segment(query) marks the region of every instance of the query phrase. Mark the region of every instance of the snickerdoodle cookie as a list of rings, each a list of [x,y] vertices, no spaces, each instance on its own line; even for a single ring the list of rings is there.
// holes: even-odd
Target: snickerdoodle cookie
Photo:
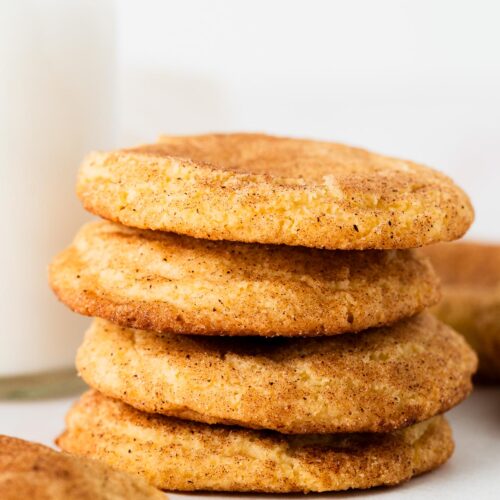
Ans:
[[[115,400],[107,398],[95,392],[88,392],[70,411],[66,419],[67,429],[57,441],[61,448],[72,453],[96,458],[117,469],[137,474],[160,488],[170,490],[202,490],[288,492],[328,491],[396,484],[437,467],[448,459],[454,449],[451,432],[444,418],[440,416],[389,434],[313,435],[289,436],[270,431],[260,431],[216,425],[210,425],[143,413]]]
[[[162,137],[159,143],[130,149],[91,154],[80,169],[77,192],[86,209],[105,218],[133,227],[169,231],[206,239],[294,245],[333,249],[387,249],[417,247],[435,242],[453,240],[463,235],[473,220],[473,209],[467,196],[446,176],[422,165],[335,143],[240,133],[236,134],[213,134],[194,136]]]
[[[86,458],[73,456],[66,453],[61,453],[42,445],[8,436],[0,435],[0,499],[5,500],[111,500],[123,499],[146,500],[167,500],[162,492],[151,486],[143,479],[113,469],[102,463]]]
[[[236,424],[245,427],[271,429],[286,433],[388,432],[429,418],[454,406],[466,397],[471,389],[471,377],[476,367],[476,356],[461,336],[426,313],[392,326],[359,333],[328,337],[303,339],[248,337],[209,337],[163,334],[122,328],[102,320],[95,320],[77,354],[77,368],[86,382],[106,395],[119,399],[141,410],[210,423]]]
[[[394,322],[401,318],[411,316],[439,300],[438,280],[428,260],[409,250],[351,252],[202,240],[170,233],[136,230],[108,222],[98,222],[83,226],[70,247],[55,258],[50,270],[50,282],[59,298],[77,312],[106,319],[124,326],[179,333],[214,335],[313,336],[357,331]]]

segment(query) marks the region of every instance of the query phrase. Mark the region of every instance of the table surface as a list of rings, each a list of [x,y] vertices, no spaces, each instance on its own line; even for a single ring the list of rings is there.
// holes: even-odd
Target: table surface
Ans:
[[[398,487],[390,488],[379,488],[367,491],[317,495],[311,494],[306,498],[336,499],[365,498],[382,498],[408,500],[434,499],[446,495],[448,499],[469,499],[480,500],[500,498],[500,387],[478,387],[470,398],[448,414],[453,427],[456,444],[456,450],[451,460],[438,470],[414,479]],[[64,424],[64,415],[71,404],[73,398],[58,399],[26,402],[16,402],[0,401],[0,433],[40,442],[53,446],[53,439],[62,431]],[[290,496],[273,495],[169,494],[171,500],[203,497],[212,500],[242,498],[290,498]],[[304,498],[304,495],[296,495],[292,498]]]

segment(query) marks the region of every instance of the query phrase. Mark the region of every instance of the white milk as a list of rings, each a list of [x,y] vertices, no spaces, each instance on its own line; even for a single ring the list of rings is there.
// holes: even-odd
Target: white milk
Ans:
[[[56,301],[47,284],[47,266],[54,255],[70,242],[75,232],[86,217],[75,196],[74,189],[78,164],[89,150],[110,147],[112,115],[114,60],[114,30],[112,4],[102,0],[0,0],[0,218],[1,222],[0,261],[0,377],[28,374],[69,367],[73,364],[76,350],[88,321],[69,311]]]

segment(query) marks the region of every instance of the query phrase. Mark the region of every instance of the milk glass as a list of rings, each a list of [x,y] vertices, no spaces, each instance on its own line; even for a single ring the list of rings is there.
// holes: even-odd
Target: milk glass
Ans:
[[[111,147],[113,131],[114,17],[112,1],[101,0],[0,0],[0,209],[1,231],[0,258],[0,397],[18,397],[53,393],[74,385],[74,359],[76,350],[88,321],[69,311],[55,299],[47,284],[47,266],[54,255],[70,242],[75,232],[86,217],[76,198],[74,188],[78,164],[88,150]]]

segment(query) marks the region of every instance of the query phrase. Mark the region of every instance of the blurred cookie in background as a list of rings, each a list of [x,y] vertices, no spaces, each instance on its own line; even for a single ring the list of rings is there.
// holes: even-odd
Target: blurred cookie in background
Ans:
[[[468,242],[439,244],[420,250],[430,258],[443,283],[443,299],[433,310],[438,317],[464,335],[468,342],[478,352],[479,362],[478,379],[485,382],[500,383],[500,245]]]

